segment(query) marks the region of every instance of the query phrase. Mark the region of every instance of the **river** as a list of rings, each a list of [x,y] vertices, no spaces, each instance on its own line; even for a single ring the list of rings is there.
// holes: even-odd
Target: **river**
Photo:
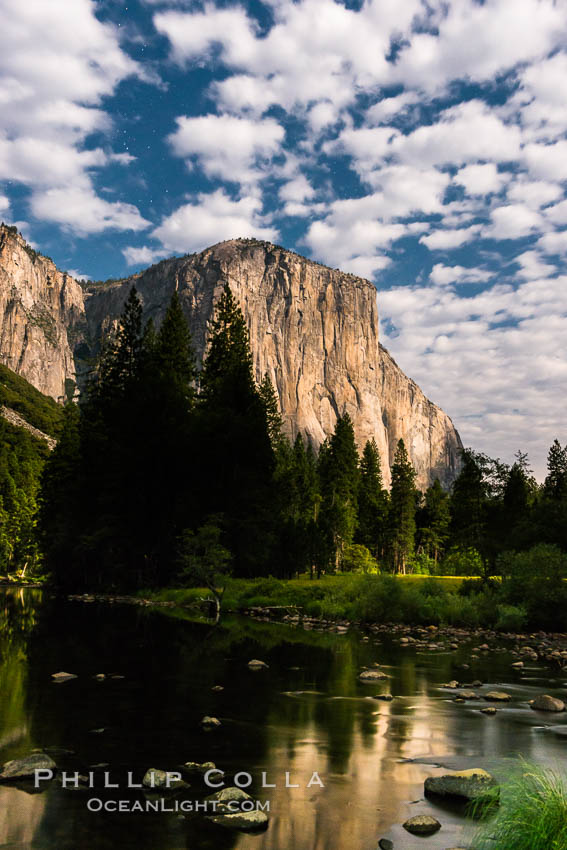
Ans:
[[[85,792],[65,789],[55,780],[38,793],[23,785],[0,784],[0,847],[63,850],[121,848],[164,850],[234,848],[241,850],[375,850],[379,837],[389,837],[397,850],[430,849],[468,846],[462,808],[437,804],[423,797],[424,778],[454,769],[482,766],[503,779],[516,755],[551,765],[565,760],[567,714],[543,715],[530,709],[526,700],[543,692],[567,698],[565,676],[532,662],[519,672],[510,667],[515,658],[504,643],[497,651],[473,653],[479,639],[461,640],[457,650],[402,647],[396,637],[353,629],[344,635],[231,617],[216,627],[189,619],[184,612],[57,600],[44,590],[0,589],[0,763],[29,754],[34,749],[48,750],[62,770],[86,773],[96,764],[95,787]],[[149,767],[171,770],[188,761],[212,761],[229,774],[251,774],[250,793],[270,805],[269,827],[260,834],[236,833],[210,823],[201,815],[182,816],[179,812],[123,813],[89,811],[89,799],[143,799],[142,792],[124,787],[128,770],[137,783]],[[513,700],[491,717],[480,713],[483,702],[454,703],[454,693],[440,686],[452,679],[483,681],[479,695],[491,688],[510,692]],[[431,813],[443,823],[440,832],[428,839],[411,837],[400,825],[407,817]],[[368,686],[357,679],[362,667],[377,663],[389,679]],[[202,799],[206,789],[198,777],[175,799]],[[200,724],[203,715],[218,717],[222,726],[207,733]],[[116,790],[99,788],[103,769],[120,787]],[[56,684],[51,675],[62,670],[77,675],[76,679]],[[265,661],[270,668],[255,672],[247,667],[253,657]],[[395,697],[390,703],[371,698],[387,691]]]

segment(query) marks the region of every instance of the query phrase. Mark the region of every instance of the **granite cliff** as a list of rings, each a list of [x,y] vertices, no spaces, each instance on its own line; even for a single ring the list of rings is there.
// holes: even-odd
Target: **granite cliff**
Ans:
[[[390,466],[398,439],[403,436],[417,472],[417,486],[426,487],[436,476],[447,486],[458,472],[460,439],[449,417],[426,397],[415,383],[406,377],[379,342],[376,290],[372,283],[316,263],[270,243],[239,239],[221,243],[195,255],[166,260],[125,280],[81,288],[75,281],[57,271],[49,259],[31,256],[24,240],[0,229],[0,309],[4,310],[1,360],[41,390],[56,397],[62,394],[66,379],[76,378],[72,352],[80,357],[95,351],[100,339],[114,327],[131,286],[135,285],[143,302],[145,316],[159,324],[173,291],[177,290],[200,357],[205,350],[208,324],[223,285],[227,280],[247,319],[257,379],[268,373],[277,390],[285,426],[291,437],[300,431],[318,445],[333,429],[338,415],[347,412],[352,416],[359,445],[374,436],[382,454],[385,481],[389,484]],[[33,317],[45,316],[46,333]]]

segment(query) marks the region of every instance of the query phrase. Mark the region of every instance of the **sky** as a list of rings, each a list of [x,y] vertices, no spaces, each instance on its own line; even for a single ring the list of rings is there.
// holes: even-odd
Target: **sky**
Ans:
[[[382,341],[405,371],[452,417],[466,445],[511,463],[516,450],[528,451],[536,476],[543,477],[548,446],[555,437],[566,443],[567,324],[567,0],[296,0],[198,3],[191,0],[0,0],[0,219],[17,226],[30,242],[75,276],[102,279],[125,276],[166,256],[195,252],[224,239],[249,236],[273,241],[308,257],[370,279],[377,285]]]

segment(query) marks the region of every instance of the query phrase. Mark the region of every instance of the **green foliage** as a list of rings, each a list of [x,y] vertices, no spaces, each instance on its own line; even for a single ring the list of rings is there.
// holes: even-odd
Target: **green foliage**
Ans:
[[[231,566],[232,556],[222,543],[222,532],[220,527],[221,517],[209,517],[206,523],[195,531],[186,528],[179,537],[178,562],[181,568],[179,576],[180,581],[207,588],[212,595],[216,605],[218,615],[220,615],[221,603]]]
[[[0,404],[15,410],[32,426],[53,437],[57,437],[61,427],[63,418],[62,407],[52,399],[44,395],[33,387],[23,378],[13,372],[4,365],[0,364]]]
[[[381,558],[384,554],[386,543],[389,496],[383,485],[380,456],[376,442],[373,438],[365,444],[360,464],[360,472],[358,494],[358,527],[356,535],[357,542],[368,548],[375,558]]]
[[[502,604],[497,606],[498,617],[495,624],[497,630],[509,632],[520,632],[525,628],[527,621],[527,612],[525,606]]]
[[[42,558],[36,529],[37,521],[37,502],[40,478],[44,464],[49,454],[45,441],[36,438],[24,429],[10,424],[0,416],[0,573],[31,577],[39,574]],[[50,435],[57,435],[61,427],[63,411],[59,405],[36,390],[21,377],[0,364],[0,403],[17,411],[28,423]]]
[[[496,814],[484,822],[474,839],[474,847],[480,850],[543,850],[567,850],[567,785],[564,773],[522,762],[520,766],[500,788],[500,805],[495,809]]]
[[[525,607],[528,624],[534,627],[562,630],[567,627],[567,584],[564,580],[567,576],[567,556],[558,547],[547,544],[539,544],[527,552],[513,553],[505,553],[499,560],[499,566],[503,576],[502,591],[504,601],[512,605]]]
[[[484,574],[484,567],[482,559],[479,552],[475,549],[471,547],[465,547],[456,545],[448,551],[438,569],[438,573],[442,575],[467,576],[480,576]]]
[[[449,529],[451,518],[449,496],[442,488],[438,479],[435,479],[433,485],[426,491],[423,509],[419,512],[419,527],[418,534],[420,547],[426,555],[436,563],[442,557],[449,535]]]
[[[322,500],[321,507],[320,522],[322,537],[321,566],[336,570],[341,568],[345,548],[353,542],[356,529],[358,508],[357,499],[359,475],[359,460],[356,446],[352,421],[348,413],[338,418],[332,437],[322,445],[319,453],[318,468]]]
[[[375,574],[379,573],[377,561],[372,555],[368,548],[360,544],[351,544],[345,548],[343,555],[342,566],[343,571],[362,574]]]
[[[413,553],[416,528],[415,516],[416,510],[415,471],[409,459],[404,441],[399,439],[392,467],[392,483],[390,497],[389,526],[389,538],[391,562],[394,572],[405,574],[409,559]]]

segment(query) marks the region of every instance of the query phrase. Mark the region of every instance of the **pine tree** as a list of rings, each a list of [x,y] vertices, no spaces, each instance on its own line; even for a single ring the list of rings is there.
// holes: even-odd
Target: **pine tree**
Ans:
[[[544,483],[544,493],[547,498],[556,501],[561,501],[567,494],[567,446],[563,447],[556,438],[548,452],[547,468],[548,473]]]
[[[191,334],[181,306],[178,293],[174,292],[162,323],[159,329],[155,345],[156,358],[160,378],[164,383],[166,389],[180,395],[185,401],[188,409],[193,407],[195,396],[196,365]],[[148,329],[146,329],[146,348],[150,347],[147,337]]]
[[[419,531],[420,542],[426,554],[437,563],[449,537],[449,529],[451,517],[450,510],[449,495],[442,488],[439,480],[435,479],[434,483],[428,489],[425,494],[423,513],[422,526]]]
[[[483,458],[470,449],[462,449],[462,467],[459,475],[452,485],[451,502],[451,535],[453,543],[465,549],[475,549],[480,552],[484,551],[483,542],[485,538],[486,516],[486,507],[488,495],[488,488],[484,472]]]
[[[356,529],[358,508],[357,499],[359,472],[359,460],[356,446],[352,421],[347,413],[337,419],[334,433],[328,442],[322,444],[319,455],[319,474],[322,499],[320,523],[325,540],[325,556],[328,566],[339,570],[345,547],[352,543]]]
[[[358,495],[358,520],[357,541],[368,548],[374,557],[378,559],[383,555],[388,509],[388,495],[383,486],[380,457],[378,448],[374,439],[366,441],[360,465],[360,473]]]
[[[270,440],[273,449],[276,454],[282,449],[286,441],[283,435],[283,422],[280,410],[278,397],[273,384],[268,374],[266,372],[259,388],[259,394],[263,404],[265,412]]]
[[[416,508],[415,471],[409,459],[404,442],[401,438],[397,445],[392,468],[392,481],[390,495],[390,514],[389,518],[390,532],[389,539],[392,562],[394,572],[405,574],[408,561],[414,550],[414,544],[416,528],[415,516]]]
[[[248,334],[243,316],[227,283],[217,304],[205,358],[200,376],[200,392],[198,410],[199,471],[197,476],[200,483],[199,510],[203,512],[203,519],[210,514],[222,514],[228,547],[233,555],[235,575],[260,575],[270,557],[275,535],[274,525],[276,517],[273,477],[275,462],[265,405],[254,380]]]

